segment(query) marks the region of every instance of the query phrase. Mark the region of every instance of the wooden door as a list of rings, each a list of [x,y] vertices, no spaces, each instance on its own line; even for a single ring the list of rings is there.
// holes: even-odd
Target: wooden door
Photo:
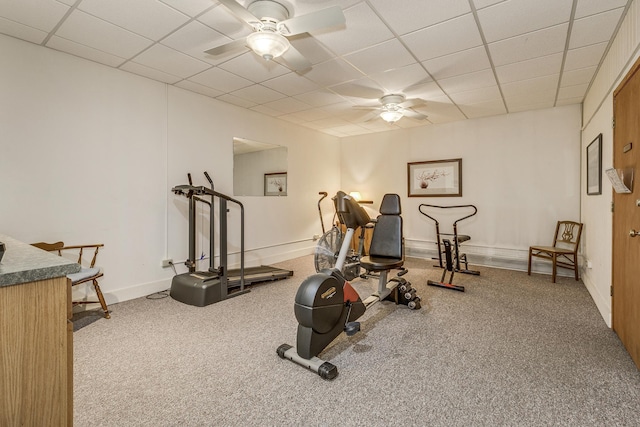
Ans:
[[[612,326],[640,370],[640,236],[632,237],[631,230],[640,231],[640,60],[638,60],[630,72],[614,92],[614,149],[613,160],[615,169],[634,168],[634,181],[631,194],[614,193],[612,285]]]

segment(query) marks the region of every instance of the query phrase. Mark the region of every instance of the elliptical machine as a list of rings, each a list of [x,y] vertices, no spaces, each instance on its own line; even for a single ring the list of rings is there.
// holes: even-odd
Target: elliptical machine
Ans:
[[[390,300],[398,304],[404,304],[413,309],[420,309],[420,299],[409,282],[400,277],[395,277],[387,282],[388,272],[393,269],[398,269],[404,272],[404,251],[400,197],[396,194],[386,194],[383,199],[373,233],[369,255],[362,258],[360,262],[365,269],[379,273],[378,290],[363,301],[357,292],[343,276],[341,270],[349,249],[354,230],[371,222],[368,214],[357,202],[343,192],[338,192],[336,199],[337,211],[347,230],[334,268],[324,270],[305,279],[298,290],[295,299],[294,312],[298,323],[296,348],[285,343],[278,347],[277,354],[282,358],[288,359],[319,374],[324,379],[331,380],[339,374],[336,366],[317,357],[330,343],[344,331],[349,337],[360,331],[360,323],[356,320],[365,313],[366,309],[381,300]]]
[[[420,213],[435,222],[437,240],[439,267],[443,269],[442,277],[439,282],[428,280],[427,285],[445,288],[463,292],[465,291],[464,286],[452,284],[455,272],[473,275],[480,275],[480,272],[476,270],[469,270],[467,257],[466,253],[460,253],[460,244],[471,239],[470,235],[462,235],[458,234],[457,224],[462,221],[471,217],[477,214],[477,208],[473,205],[462,205],[442,206],[426,204],[420,204],[419,209]],[[453,233],[441,233],[438,220],[424,211],[423,208],[450,209],[472,209],[472,213],[466,215],[453,221]],[[448,271],[450,275],[448,282],[444,280]],[[440,236],[446,236],[451,238],[443,238]],[[465,265],[461,269],[461,263]]]

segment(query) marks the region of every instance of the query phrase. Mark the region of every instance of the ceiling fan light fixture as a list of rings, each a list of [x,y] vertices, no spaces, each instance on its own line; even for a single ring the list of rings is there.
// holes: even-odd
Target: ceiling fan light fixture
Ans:
[[[257,54],[266,60],[270,60],[278,57],[285,53],[289,49],[290,44],[287,38],[276,32],[271,32],[259,31],[250,34],[246,40],[250,48]]]
[[[380,117],[384,120],[389,123],[394,123],[403,117],[403,113],[402,110],[398,109],[385,109],[380,113]]]

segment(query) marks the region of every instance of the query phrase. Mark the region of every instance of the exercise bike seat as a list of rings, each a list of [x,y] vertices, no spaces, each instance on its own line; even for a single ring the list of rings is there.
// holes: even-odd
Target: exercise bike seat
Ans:
[[[462,243],[470,240],[471,238],[470,236],[466,235],[458,235],[457,238],[458,243]]]
[[[401,267],[404,263],[404,252],[402,230],[402,222],[400,200],[398,194],[386,194],[383,198],[380,208],[380,214],[377,219],[370,246],[369,255],[361,258],[361,266],[367,270],[372,271],[381,271],[393,269]]]

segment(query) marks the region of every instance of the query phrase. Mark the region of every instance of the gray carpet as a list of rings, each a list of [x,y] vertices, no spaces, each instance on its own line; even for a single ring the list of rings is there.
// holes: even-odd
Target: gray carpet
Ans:
[[[607,327],[582,283],[563,276],[553,285],[547,276],[480,267],[481,277],[458,274],[453,282],[467,286],[465,293],[426,286],[427,278],[438,280],[441,272],[425,260],[409,259],[407,277],[422,298],[423,309],[415,311],[388,303],[376,304],[362,319],[362,331],[353,337],[340,336],[321,356],[339,367],[339,377],[327,382],[315,374],[277,356],[275,350],[282,342],[295,345],[296,323],[293,313],[293,300],[300,281],[313,272],[313,257],[303,257],[277,265],[295,271],[291,279],[253,286],[251,293],[203,308],[184,305],[169,298],[153,299],[142,298],[110,306],[112,319],[95,321],[74,333],[74,420],[76,426],[330,426],[339,425],[380,426],[403,425],[430,426],[640,426],[640,374],[613,331]],[[374,290],[375,280],[354,280],[355,287],[364,294]]]

